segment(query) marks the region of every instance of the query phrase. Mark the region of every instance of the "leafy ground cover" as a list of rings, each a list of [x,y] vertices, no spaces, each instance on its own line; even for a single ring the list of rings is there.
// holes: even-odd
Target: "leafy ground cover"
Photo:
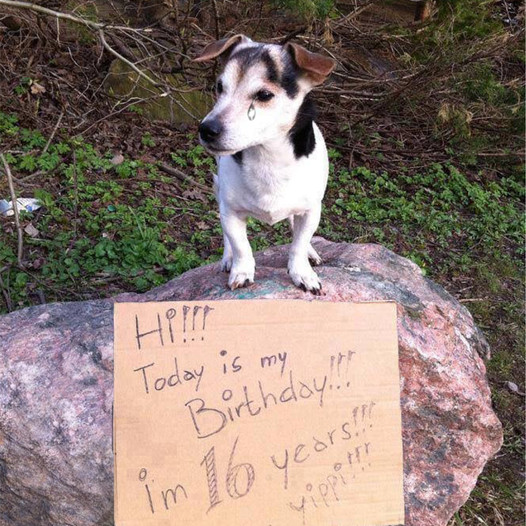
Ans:
[[[4,284],[4,297],[14,309],[30,304],[42,296],[54,300],[68,299],[72,294],[82,297],[96,296],[106,281],[119,288],[143,291],[200,264],[220,258],[222,241],[215,198],[209,190],[214,163],[191,133],[186,136],[187,149],[175,149],[171,154],[172,163],[190,176],[184,182],[164,172],[161,160],[154,157],[155,139],[148,133],[140,137],[141,146],[134,157],[116,156],[111,150],[101,152],[80,137],[53,143],[42,153],[47,140],[40,132],[20,127],[15,114],[0,113],[0,134],[17,138],[16,153],[6,153],[6,159],[18,178],[43,205],[41,210],[22,214],[22,226],[32,225],[39,231],[35,237],[25,236],[27,267],[16,269],[16,239],[13,221],[3,221],[10,235],[0,250],[0,263],[9,267]],[[471,180],[451,161],[441,164],[435,163],[419,171],[401,168],[396,174],[374,171],[364,166],[348,169],[338,148],[330,148],[330,177],[319,234],[336,241],[381,243],[411,259],[430,275],[449,276],[453,281],[475,271],[493,294],[501,289],[499,277],[520,279],[519,259],[522,255],[524,185],[512,176],[489,180],[481,174]],[[289,227],[284,223],[269,227],[255,220],[249,220],[249,230],[254,250],[290,241]],[[35,173],[41,177],[37,185],[34,181]]]

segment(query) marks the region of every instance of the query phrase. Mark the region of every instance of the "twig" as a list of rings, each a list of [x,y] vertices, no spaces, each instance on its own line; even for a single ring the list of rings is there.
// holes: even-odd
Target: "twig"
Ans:
[[[42,289],[37,289],[36,291],[36,295],[37,295],[41,305],[48,303],[46,301],[45,295]]]
[[[57,131],[62,119],[64,115],[64,111],[61,111],[61,112],[52,132],[43,150],[42,149],[42,154],[46,153]]]
[[[74,191],[74,200],[75,198],[74,205],[74,234],[73,239],[76,240],[77,238],[78,211],[78,175],[77,171],[76,152],[73,148],[73,169]]]
[[[73,15],[69,13],[65,13],[47,8],[40,5],[29,2],[14,0],[0,0],[0,5],[3,5],[11,7],[25,9],[52,16],[56,18],[68,20],[77,23],[83,24],[93,29],[113,29],[127,31],[140,32],[139,29],[122,26],[99,23]]]
[[[373,5],[374,2],[370,2],[366,4],[349,13],[345,16],[342,18],[338,20],[333,24],[333,28],[337,28],[352,20]]]
[[[198,182],[178,169],[167,164],[163,162],[159,163],[159,168],[166,173],[170,175],[174,176],[180,180],[180,181],[190,183],[190,184],[199,188],[207,193],[212,193],[210,189],[206,186]]]
[[[18,204],[15,192],[12,173],[3,153],[0,153],[0,158],[2,161],[7,178],[11,197],[14,215],[18,238],[18,245],[17,258],[19,267],[23,267],[22,259],[23,251],[23,232],[20,223],[18,211]]]
[[[479,152],[478,151],[477,156],[484,157],[517,157],[521,158],[524,156],[524,152],[519,151],[515,152],[508,152]]]
[[[4,297],[4,298],[8,312],[10,312],[13,310],[13,306],[11,298],[9,292],[8,288],[4,283],[3,279],[2,278],[2,272],[8,268],[10,267],[5,267],[2,269],[0,269],[0,288]]]
[[[305,32],[307,28],[306,27],[302,27],[290,33],[284,37],[279,41],[279,45],[284,45],[291,40],[297,36]]]
[[[215,34],[217,40],[218,40],[220,36],[219,21],[219,15],[218,11],[217,2],[216,0],[212,0],[213,14],[214,14]]]
[[[137,67],[134,63],[127,59],[121,54],[111,47],[108,43],[105,38],[104,31],[100,28],[98,32],[102,44],[107,51],[114,55],[118,59],[125,63],[141,76],[147,80],[157,88],[160,84]],[[4,0],[0,0],[0,4],[1,2]]]

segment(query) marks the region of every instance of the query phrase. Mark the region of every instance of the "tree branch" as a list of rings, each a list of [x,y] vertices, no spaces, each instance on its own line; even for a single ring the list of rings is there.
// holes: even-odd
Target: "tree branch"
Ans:
[[[192,186],[194,186],[207,193],[210,194],[212,193],[210,189],[206,186],[194,180],[194,179],[175,167],[171,166],[164,162],[159,163],[159,168],[166,173],[170,175],[174,176],[182,182],[188,183]]]
[[[64,111],[61,111],[61,112],[56,123],[52,132],[45,146],[42,151],[42,154],[46,153],[51,144],[60,124],[62,119],[64,115]]]
[[[11,171],[6,159],[2,152],[0,154],[0,160],[2,161],[5,173],[7,177],[11,198],[14,215],[15,223],[17,229],[18,241],[18,245],[17,258],[19,267],[23,267],[22,259],[23,253],[23,232],[20,223],[19,215],[18,210],[18,204],[14,187],[13,179]]]
[[[128,65],[130,67],[137,73],[144,78],[154,86],[158,88],[160,84],[145,73],[132,62],[127,59],[122,55],[110,46],[106,40],[103,29],[101,27],[98,31],[101,42],[105,49],[112,54],[117,58]],[[0,4],[1,2],[4,0],[0,0]]]
[[[114,25],[96,22],[70,14],[50,9],[34,3],[18,0],[0,0],[0,6],[4,5],[9,7],[28,10],[36,13],[40,13],[60,19],[68,20],[72,22],[84,25],[98,34],[99,39],[102,45],[107,51],[125,64],[160,91],[158,96],[162,97],[167,96],[183,111],[192,118],[197,119],[180,101],[171,96],[170,92],[174,91],[174,87],[163,87],[163,83],[147,74],[111,46],[106,39],[105,30],[117,30],[135,33],[141,35],[145,32],[152,31],[146,28],[141,30],[124,26]]]
[[[141,32],[138,29],[125,26],[106,24],[96,22],[73,15],[69,13],[65,13],[54,10],[30,2],[15,0],[0,0],[0,5],[16,8],[25,9],[55,17],[56,18],[68,20],[76,23],[83,24],[93,29],[99,30],[100,29],[115,29],[125,31]],[[144,31],[148,31],[146,28]]]
[[[117,58],[126,64],[142,77],[156,87],[159,87],[160,83],[153,79],[137,67],[136,65],[110,46],[105,38],[104,29],[110,29],[129,30],[138,31],[125,26],[115,26],[96,22],[73,15],[69,13],[65,13],[53,10],[33,3],[16,0],[0,0],[0,5],[4,5],[15,8],[25,9],[57,18],[71,21],[75,23],[84,25],[98,32],[101,43],[105,49]]]

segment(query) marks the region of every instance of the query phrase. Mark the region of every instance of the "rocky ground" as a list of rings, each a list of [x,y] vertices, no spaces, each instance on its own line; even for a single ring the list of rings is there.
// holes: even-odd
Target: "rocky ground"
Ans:
[[[291,285],[286,270],[288,245],[265,250],[257,255],[257,283],[248,289],[228,290],[218,263],[196,269],[142,295],[129,293],[110,299],[37,306],[12,313],[0,320],[2,383],[0,402],[6,410],[0,418],[2,473],[0,489],[6,497],[0,504],[0,519],[19,526],[74,524],[78,526],[106,525],[112,514],[113,457],[112,440],[113,364],[113,301],[146,301],[242,299],[303,299],[306,294]],[[397,301],[400,368],[406,526],[444,526],[468,497],[486,461],[502,446],[502,428],[491,406],[490,393],[483,360],[488,357],[489,346],[466,308],[438,285],[425,277],[417,265],[376,244],[332,243],[318,237],[314,244],[325,263],[317,269],[325,290],[319,301]]]

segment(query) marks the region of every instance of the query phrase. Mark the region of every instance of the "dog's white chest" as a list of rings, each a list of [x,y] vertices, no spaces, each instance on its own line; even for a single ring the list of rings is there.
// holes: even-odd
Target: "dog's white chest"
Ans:
[[[312,198],[309,189],[313,185],[309,177],[303,177],[300,172],[283,170],[279,172],[257,173],[247,168],[243,173],[243,196],[242,205],[247,213],[264,222],[274,224],[286,218],[291,215],[303,213],[310,208]]]
[[[270,224],[274,224],[292,215],[302,214],[319,205],[326,187],[328,167],[326,148],[321,134],[316,126],[316,147],[310,156],[281,163],[279,158],[269,158],[259,153],[244,152],[242,162],[235,161],[233,157],[223,157],[219,159],[217,184],[217,194],[221,208],[233,210],[244,215],[251,216]]]
[[[230,208],[270,224],[274,224],[292,215],[303,213],[311,208],[313,203],[319,202],[323,194],[321,181],[316,181],[315,174],[293,169],[272,170],[269,166],[250,166],[244,167],[237,167],[229,172],[219,172],[219,190],[220,200]],[[324,174],[318,174],[320,180]]]

